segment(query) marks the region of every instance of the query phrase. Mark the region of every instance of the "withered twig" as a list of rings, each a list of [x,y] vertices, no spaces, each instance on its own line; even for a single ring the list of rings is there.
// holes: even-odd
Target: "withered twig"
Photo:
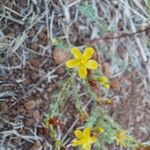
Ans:
[[[94,44],[97,42],[99,42],[101,39],[103,41],[114,40],[127,37],[131,37],[139,33],[146,32],[150,30],[150,27],[146,27],[148,28],[138,30],[138,31],[130,33],[123,33],[119,35],[115,36],[104,36],[97,38],[96,38],[92,40],[86,41],[88,43],[93,45]]]

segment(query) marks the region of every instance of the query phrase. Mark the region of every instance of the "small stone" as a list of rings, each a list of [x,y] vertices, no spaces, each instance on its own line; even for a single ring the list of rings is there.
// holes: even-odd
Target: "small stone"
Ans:
[[[0,105],[0,112],[2,112],[3,113],[8,111],[8,106],[5,102],[1,102]]]
[[[65,62],[70,58],[69,54],[65,51],[57,48],[55,48],[52,53],[52,56],[56,64],[61,64]]]
[[[140,122],[143,118],[143,114],[136,116],[136,122],[140,123]]]
[[[20,28],[18,24],[16,24],[13,26],[15,33],[18,33]]]
[[[104,73],[106,76],[110,76],[111,74],[111,68],[109,64],[110,63],[104,63],[103,66]]]
[[[120,90],[121,86],[120,82],[115,78],[113,80],[112,78],[110,85],[112,86],[110,87],[116,90]]]
[[[38,49],[38,44],[36,43],[31,43],[31,49],[35,51],[39,50]]]
[[[50,93],[54,90],[56,89],[56,84],[49,84],[47,87],[47,92]]]
[[[27,0],[23,0],[19,1],[21,6],[24,7],[27,5]]]
[[[27,110],[33,110],[34,109],[36,104],[34,100],[33,100],[26,102],[24,105]]]
[[[25,124],[24,122],[25,126],[29,127],[33,125],[35,121],[33,120],[35,119],[27,118],[25,120]]]
[[[33,117],[34,119],[37,123],[40,122],[41,117],[39,111],[38,110],[34,110],[33,113]]]
[[[47,35],[43,32],[40,32],[39,36],[38,36],[40,40],[43,40],[46,36]]]
[[[47,111],[49,108],[49,101],[43,101],[43,103],[40,108],[44,111]]]
[[[32,146],[30,149],[31,150],[42,150],[42,146],[40,141],[36,141]]]
[[[65,72],[65,71],[64,67],[62,67],[58,68],[59,69],[55,72],[59,75],[63,75]]]
[[[38,107],[43,103],[42,99],[37,99],[35,103],[36,103],[36,107]]]
[[[40,65],[40,61],[37,59],[33,58],[29,60],[30,63],[33,67],[38,68]]]
[[[39,76],[38,73],[34,72],[32,72],[31,77],[32,80],[35,81],[37,80]]]
[[[23,115],[25,115],[26,111],[23,105],[22,105],[18,108],[18,112],[22,114]]]

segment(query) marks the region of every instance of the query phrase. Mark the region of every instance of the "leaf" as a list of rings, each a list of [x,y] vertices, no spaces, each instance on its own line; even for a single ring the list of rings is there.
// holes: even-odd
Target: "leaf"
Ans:
[[[95,21],[95,11],[91,5],[85,3],[83,4],[79,7],[79,9],[83,15],[87,17],[90,21]]]
[[[66,49],[67,47],[67,46],[64,41],[60,40],[56,38],[52,38],[51,40],[51,44],[56,47],[62,49]]]

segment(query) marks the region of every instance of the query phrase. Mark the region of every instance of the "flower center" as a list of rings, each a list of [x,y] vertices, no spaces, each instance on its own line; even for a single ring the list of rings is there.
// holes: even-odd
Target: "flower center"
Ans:
[[[82,58],[78,61],[80,61],[80,65],[82,66],[86,66],[85,65],[87,62],[87,60],[83,58]]]
[[[124,135],[120,134],[116,137],[121,140],[125,140],[126,137]]]

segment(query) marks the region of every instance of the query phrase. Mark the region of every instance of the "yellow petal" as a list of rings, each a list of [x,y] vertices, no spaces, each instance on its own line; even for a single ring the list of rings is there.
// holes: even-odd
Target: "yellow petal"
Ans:
[[[102,76],[97,80],[101,83],[105,83],[108,82],[108,78],[104,76]]]
[[[100,133],[103,133],[104,131],[104,129],[100,127],[99,126],[96,130]]]
[[[75,139],[71,142],[71,145],[75,147],[81,145],[82,143],[82,141]]]
[[[93,136],[94,137],[92,137],[89,139],[89,143],[93,144],[94,143],[97,141],[97,138]]]
[[[91,150],[91,145],[88,143],[86,143],[82,145],[82,150]]]
[[[78,71],[80,78],[84,78],[82,79],[86,78],[87,74],[87,71],[85,67],[80,67],[79,72]]]
[[[127,132],[128,131],[119,131],[116,136],[116,140],[115,138],[117,145],[123,145],[125,148],[126,144],[127,143],[125,143],[127,139],[127,134],[126,136]]]
[[[83,54],[83,57],[87,59],[87,60],[91,58],[94,53],[94,49],[91,47],[87,48],[86,48]]]
[[[109,89],[110,87],[109,83],[107,83],[103,84],[103,86],[104,88]]]
[[[71,52],[74,56],[76,58],[81,58],[82,55],[79,49],[75,47],[73,47],[72,49],[71,47]]]
[[[66,62],[66,66],[69,68],[74,68],[79,66],[79,61],[76,59],[71,59]]]
[[[83,137],[83,133],[79,130],[75,130],[74,133],[78,139],[82,139]]]
[[[90,69],[96,69],[99,65],[97,62],[97,61],[91,59],[90,61],[89,59],[86,65],[87,68]]]
[[[83,132],[84,136],[86,137],[90,137],[91,132],[91,128],[85,128]]]

